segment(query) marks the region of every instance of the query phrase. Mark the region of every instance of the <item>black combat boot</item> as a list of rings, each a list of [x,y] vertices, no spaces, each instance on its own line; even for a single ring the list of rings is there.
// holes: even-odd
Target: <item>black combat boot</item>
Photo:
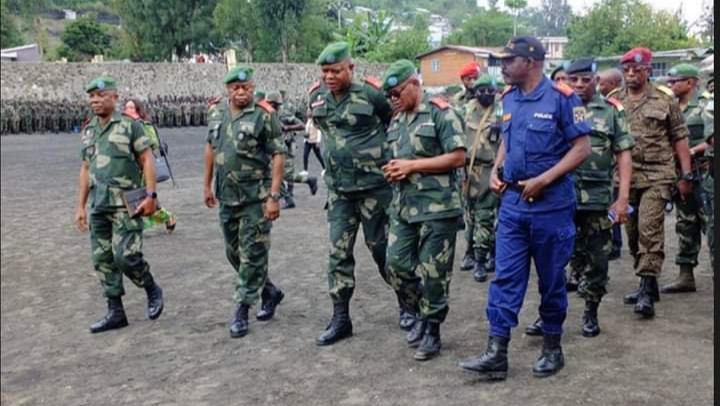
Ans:
[[[489,253],[485,268],[488,273],[494,273],[495,271],[495,251],[493,247],[489,252]]]
[[[459,367],[467,371],[479,373],[481,378],[489,380],[506,380],[508,369],[508,361],[507,357],[509,338],[498,337],[494,336],[489,336],[487,347],[484,353],[476,357],[468,358],[459,362]]]
[[[414,355],[414,359],[420,361],[428,360],[434,358],[439,352],[441,348],[440,326],[440,322],[435,320],[428,320],[423,337]]]
[[[288,195],[283,198],[283,204],[281,205],[281,209],[291,209],[296,207],[296,205],[292,196]]]
[[[650,318],[654,316],[654,296],[659,296],[658,289],[657,280],[655,277],[645,276],[641,276],[641,286],[634,309],[634,312],[641,315],[646,318]]]
[[[278,288],[272,284],[268,283],[263,288],[261,292],[261,304],[260,308],[256,314],[256,320],[265,321],[272,319],[274,315],[276,307],[280,304],[284,297],[284,293]]]
[[[90,326],[90,333],[99,333],[104,331],[126,327],[128,324],[121,297],[113,297],[107,299],[108,311],[104,317]]]
[[[399,314],[399,320],[398,324],[402,330],[409,331],[413,326],[415,324],[418,317],[417,312],[409,308],[403,304],[402,300],[398,296]]]
[[[159,285],[153,281],[148,284],[146,284],[145,289],[147,296],[148,301],[147,306],[147,317],[152,320],[157,319],[161,314],[164,308],[163,292]]]
[[[543,327],[542,319],[543,318],[539,317],[534,322],[526,327],[525,330],[526,335],[533,336],[543,336],[543,330],[542,325]]]
[[[349,301],[344,301],[342,302],[337,302],[333,304],[333,314],[330,322],[323,333],[316,339],[316,345],[321,346],[330,345],[345,338],[352,336],[352,325],[349,313]]]
[[[639,294],[642,289],[643,284],[641,276],[640,283],[638,289],[624,296],[623,299],[624,304],[637,304]],[[652,292],[652,297],[655,302],[660,302],[659,290]]]
[[[577,291],[580,281],[581,276],[579,271],[572,269],[570,272],[570,274],[566,283],[566,290],[569,292]]]
[[[475,258],[476,262],[473,271],[473,277],[475,281],[481,283],[487,281],[488,276],[487,274],[486,265],[487,251],[480,249],[475,249]]]
[[[313,176],[312,176],[308,178],[308,187],[309,185],[311,195],[315,195],[317,193],[318,189],[318,185],[317,178]]]
[[[543,346],[540,358],[536,361],[533,367],[533,372],[536,377],[546,377],[554,374],[564,367],[564,357],[561,346],[561,335],[545,335],[544,338]]]
[[[427,326],[427,320],[423,318],[419,318],[415,323],[410,331],[406,334],[406,339],[408,346],[413,348],[418,347],[424,336]]]
[[[585,308],[583,316],[582,333],[583,337],[595,337],[600,333],[600,329],[598,321],[597,311],[599,306],[599,302],[585,301]]]
[[[234,315],[230,325],[230,336],[233,338],[239,338],[244,336],[247,334],[249,325],[248,317],[249,307],[251,306],[244,304],[238,304],[235,309]]]
[[[469,244],[464,256],[463,259],[460,269],[462,271],[467,271],[474,268],[476,260],[475,257],[474,252],[470,244]]]

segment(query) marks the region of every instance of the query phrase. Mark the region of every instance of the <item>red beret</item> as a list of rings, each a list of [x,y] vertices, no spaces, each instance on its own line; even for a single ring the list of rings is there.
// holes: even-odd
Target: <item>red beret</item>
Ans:
[[[620,61],[620,64],[629,63],[636,63],[646,65],[650,65],[652,60],[652,52],[647,48],[638,47],[631,50],[624,54]]]
[[[474,61],[465,65],[460,69],[459,74],[461,78],[466,76],[475,75],[479,75],[480,71],[480,68],[478,63]]]

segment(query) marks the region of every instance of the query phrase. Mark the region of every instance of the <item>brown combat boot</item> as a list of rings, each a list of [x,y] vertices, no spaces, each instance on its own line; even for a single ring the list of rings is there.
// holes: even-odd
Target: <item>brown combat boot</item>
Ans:
[[[669,284],[665,285],[661,288],[661,292],[668,294],[676,293],[695,292],[696,290],[696,286],[693,271],[693,266],[691,265],[684,264],[680,266],[680,270],[677,280]]]

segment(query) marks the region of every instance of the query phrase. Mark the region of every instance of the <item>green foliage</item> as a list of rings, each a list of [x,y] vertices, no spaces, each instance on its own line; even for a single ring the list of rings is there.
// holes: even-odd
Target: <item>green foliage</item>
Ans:
[[[12,14],[19,15],[23,17],[31,17],[48,9],[50,5],[50,0],[5,0],[4,2],[6,7]]]
[[[68,58],[71,61],[86,61],[91,59],[94,55],[99,54],[106,55],[109,51],[111,42],[111,38],[104,26],[96,22],[94,15],[88,14],[67,25],[61,37],[63,43],[58,51],[59,56]]]
[[[430,48],[428,41],[429,33],[427,21],[423,19],[418,19],[411,29],[403,31],[397,31],[390,33],[388,41],[384,44],[375,48],[366,54],[366,59],[373,62],[380,62],[391,63],[399,59],[407,59],[413,61],[418,54],[428,51]]]
[[[307,0],[263,0],[256,3],[259,9],[264,29],[275,35],[263,37],[262,49],[268,53],[272,50],[279,50],[281,62],[285,63],[289,62],[289,56],[291,48],[294,42],[293,38],[297,38],[300,22],[308,2]]]
[[[261,21],[259,9],[254,2],[246,0],[220,0],[213,13],[215,26],[223,42],[240,52],[238,59],[244,54],[246,62],[252,62],[261,36],[264,32],[261,29]]]
[[[18,46],[23,44],[23,38],[14,16],[11,15],[5,0],[0,1],[0,48],[6,48]]]
[[[595,5],[585,16],[573,18],[568,28],[569,41],[566,53],[569,58],[592,55],[597,56],[619,55],[636,46],[643,46],[655,51],[682,48],[697,46],[697,41],[693,38],[688,37],[686,24],[681,20],[679,16],[665,11],[655,11],[647,4],[639,0],[604,0]]]
[[[513,32],[513,17],[502,11],[480,9],[480,11],[463,23],[461,27],[450,35],[445,42],[449,44],[488,47],[502,46],[507,43],[512,36]]]
[[[566,0],[543,0],[540,8],[530,7],[521,12],[518,18],[527,25],[528,33],[537,36],[567,36],[567,27],[573,15],[572,9]]]

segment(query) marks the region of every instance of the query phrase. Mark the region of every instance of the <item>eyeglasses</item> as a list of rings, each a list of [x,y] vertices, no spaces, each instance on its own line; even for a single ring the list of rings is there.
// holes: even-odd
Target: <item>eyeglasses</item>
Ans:
[[[676,79],[670,79],[666,81],[667,85],[671,86],[677,83],[685,82],[689,80],[689,78],[678,78]]]
[[[491,87],[482,87],[475,89],[475,94],[478,95],[488,94],[489,95],[493,95],[496,93],[496,89]]]
[[[395,98],[396,99],[401,97],[403,91],[404,91],[408,84],[407,83],[401,87],[396,87],[385,93],[387,98],[391,99]]]
[[[579,76],[572,75],[568,76],[567,81],[571,83],[575,83],[580,82],[584,84],[588,84],[592,82],[594,78],[594,77],[589,75],[587,76]]]

